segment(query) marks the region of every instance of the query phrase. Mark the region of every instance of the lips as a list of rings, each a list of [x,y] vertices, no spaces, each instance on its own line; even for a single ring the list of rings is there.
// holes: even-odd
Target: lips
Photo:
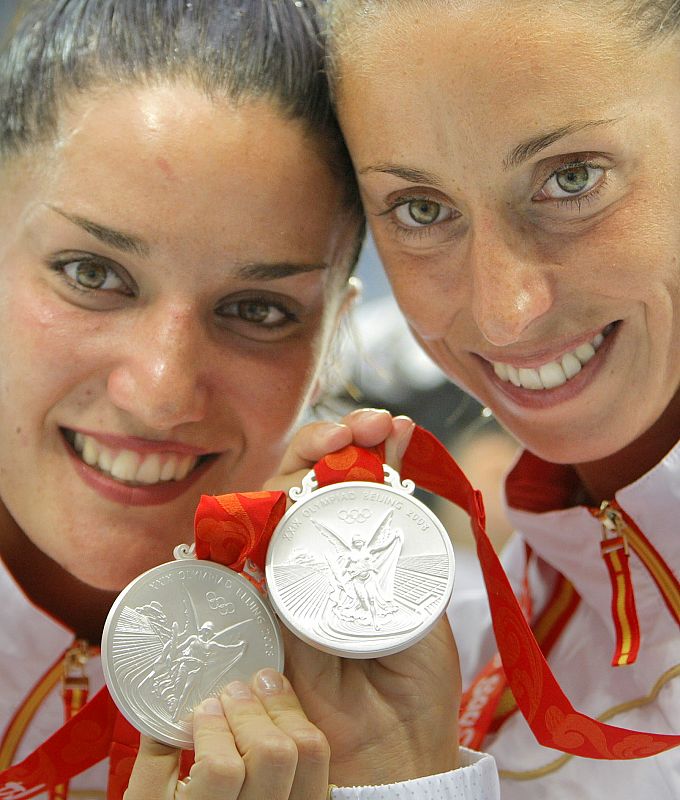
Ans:
[[[535,367],[517,366],[509,362],[495,361],[490,361],[496,375],[503,382],[510,383],[516,387],[537,391],[544,391],[560,387],[577,376],[586,365],[591,361],[606,339],[616,328],[617,323],[611,323],[589,340],[553,359]]]
[[[215,453],[201,454],[198,449],[183,445],[107,435],[98,435],[66,429],[61,429],[68,451],[78,473],[87,484],[108,499],[128,505],[152,505],[168,502],[185,492],[207,470],[217,457]]]
[[[132,484],[150,485],[172,480],[177,481],[183,480],[198,464],[199,458],[193,455],[174,452],[141,452],[130,449],[109,447],[92,436],[74,431],[72,444],[75,452],[79,454],[85,463],[116,480]]]

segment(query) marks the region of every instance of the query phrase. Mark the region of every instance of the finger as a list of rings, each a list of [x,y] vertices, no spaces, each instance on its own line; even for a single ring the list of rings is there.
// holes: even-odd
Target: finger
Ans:
[[[411,439],[415,424],[409,417],[402,415],[393,418],[392,423],[392,431],[385,441],[385,462],[390,465],[398,471],[401,467],[401,461]]]
[[[231,800],[237,798],[245,780],[245,767],[226,718],[222,704],[216,697],[206,698],[193,712],[193,732],[195,759],[190,772],[191,780],[182,794],[188,800],[218,797],[224,800]]]
[[[245,766],[245,778],[238,800],[261,800],[265,798],[288,799],[295,776],[298,755],[294,741],[274,723],[261,702],[248,685],[240,681],[234,681],[228,685],[221,699],[226,717]]]
[[[319,422],[303,426],[293,437],[284,455],[279,468],[279,475],[265,484],[265,489],[272,490],[282,488],[277,484],[289,474],[296,473],[302,470],[307,471],[321,458],[328,453],[342,448],[352,442],[352,433],[349,427],[343,424],[328,422]]]
[[[281,674],[271,669],[263,669],[254,677],[252,685],[254,692],[277,727],[289,736],[295,744],[297,752],[297,766],[289,800],[312,800],[325,798],[327,792],[330,758],[330,747],[324,734],[308,720],[288,680]]]
[[[374,447],[385,441],[392,432],[392,416],[389,411],[383,409],[368,408],[354,410],[342,418],[342,422],[352,431],[352,442],[362,447]]]
[[[132,771],[126,792],[124,796],[125,800],[172,800],[177,782],[180,752],[178,749],[166,746],[143,735],[140,738],[140,747]]]

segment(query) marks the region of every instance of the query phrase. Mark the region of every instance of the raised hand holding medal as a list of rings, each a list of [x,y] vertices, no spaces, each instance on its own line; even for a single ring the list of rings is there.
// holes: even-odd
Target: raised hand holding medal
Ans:
[[[282,626],[286,652],[286,672],[309,719],[325,733],[331,748],[330,782],[341,786],[386,783],[445,772],[458,766],[458,731],[457,712],[460,699],[460,677],[457,649],[445,614],[441,614],[427,635],[398,652],[371,658],[343,658],[311,646]],[[380,451],[379,462],[388,464],[397,470],[414,428],[413,422],[405,417],[394,418],[385,411],[368,409],[349,413],[339,426],[331,423],[315,423],[302,429],[291,442],[281,467],[281,476],[268,482],[265,488],[285,490],[300,486],[305,476],[320,459],[351,444]],[[335,551],[318,530],[315,535],[320,546]],[[375,477],[365,473],[364,480],[376,481]]]
[[[386,659],[346,661],[309,647],[296,637],[286,635],[286,647],[291,656],[288,672],[309,719],[324,730],[339,761],[349,759],[346,772],[333,770],[331,780],[337,783],[389,781],[448,769],[456,764],[455,727],[457,657],[447,622],[438,623],[436,631],[410,650],[408,657],[393,655]],[[387,440],[387,451],[402,435],[405,444],[413,424],[406,420],[396,420],[397,437],[388,435],[384,425],[392,426],[390,414],[350,414],[347,426],[338,426],[344,436],[368,446]],[[230,563],[236,537],[222,537],[209,518],[197,514],[196,543],[202,557]],[[290,447],[286,472],[308,466],[334,448],[333,430],[329,439],[323,436],[306,458],[295,452],[296,443],[305,447],[311,442],[308,430]],[[381,738],[387,752],[402,752],[396,764],[375,757],[366,747],[368,740],[377,735]],[[231,514],[242,522],[241,538],[248,537],[249,515]],[[442,732],[435,747],[428,740],[433,722]],[[250,552],[256,561],[261,555],[256,549]],[[253,528],[261,528],[263,520],[256,521]],[[289,484],[300,476],[287,477]],[[390,706],[395,713],[383,713]],[[238,569],[245,565],[231,563]],[[393,464],[398,457],[392,454]]]

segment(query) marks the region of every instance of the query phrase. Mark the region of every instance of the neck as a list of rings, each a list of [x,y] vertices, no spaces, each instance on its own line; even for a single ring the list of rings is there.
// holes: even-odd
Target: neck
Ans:
[[[100,643],[104,622],[117,593],[98,589],[84,583],[76,578],[38,548],[19,527],[4,506],[0,503],[0,557],[31,602],[73,630],[76,637],[94,644]]]
[[[651,428],[635,441],[616,453],[603,459],[574,466],[593,506],[605,500],[611,500],[618,490],[638,479],[653,467],[672,449],[680,436],[680,392],[678,392],[664,412]]]

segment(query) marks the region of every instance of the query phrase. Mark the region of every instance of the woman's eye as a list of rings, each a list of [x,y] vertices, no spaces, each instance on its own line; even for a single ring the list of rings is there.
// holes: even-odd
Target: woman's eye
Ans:
[[[294,315],[269,302],[254,300],[243,300],[228,304],[220,310],[221,316],[236,317],[250,323],[265,327],[276,327],[292,320]]]
[[[600,183],[605,172],[603,168],[584,163],[570,165],[554,172],[543,186],[535,198],[539,200],[548,199],[561,199],[580,196],[588,193]]]
[[[434,201],[422,198],[403,202],[394,209],[395,216],[399,223],[404,226],[413,228],[433,225],[450,219],[452,215],[452,209]]]
[[[129,287],[117,272],[111,266],[101,262],[85,260],[74,260],[69,262],[61,264],[60,268],[63,273],[76,288],[83,290],[123,291],[129,294]]]

